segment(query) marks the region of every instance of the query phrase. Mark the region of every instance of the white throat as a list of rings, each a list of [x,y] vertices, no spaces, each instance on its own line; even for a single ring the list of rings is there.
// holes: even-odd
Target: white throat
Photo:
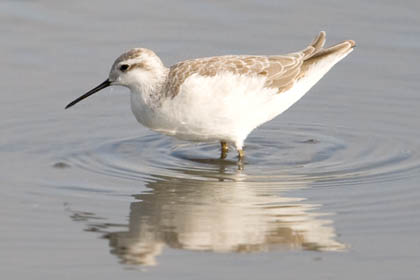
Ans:
[[[154,128],[159,118],[159,109],[162,104],[164,96],[164,89],[169,69],[162,65],[162,66],[149,71],[137,70],[132,81],[128,86],[131,92],[131,109],[137,120],[145,126],[150,128]]]
[[[136,73],[133,73],[134,77],[128,87],[131,91],[132,96],[141,100],[142,105],[149,106],[147,107],[154,108],[160,106],[162,97],[164,96],[163,91],[169,70],[169,69],[162,65],[159,70],[156,68],[150,71],[136,70]]]

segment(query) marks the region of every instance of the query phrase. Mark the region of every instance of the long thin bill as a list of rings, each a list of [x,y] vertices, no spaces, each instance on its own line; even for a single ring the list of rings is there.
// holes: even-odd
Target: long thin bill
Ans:
[[[82,100],[99,91],[111,85],[111,82],[107,79],[99,85],[81,96],[76,99],[68,104],[65,108],[66,109],[70,108],[71,107]]]

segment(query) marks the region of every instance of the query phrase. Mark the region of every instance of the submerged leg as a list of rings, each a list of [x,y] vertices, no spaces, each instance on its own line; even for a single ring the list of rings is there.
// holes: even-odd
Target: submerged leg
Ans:
[[[221,154],[220,158],[223,159],[225,159],[227,157],[228,151],[228,146],[227,142],[223,141],[219,142],[221,143]]]
[[[239,170],[243,170],[244,168],[244,159],[245,153],[243,147],[244,143],[244,139],[240,139],[236,141],[234,143],[238,153],[238,168]]]

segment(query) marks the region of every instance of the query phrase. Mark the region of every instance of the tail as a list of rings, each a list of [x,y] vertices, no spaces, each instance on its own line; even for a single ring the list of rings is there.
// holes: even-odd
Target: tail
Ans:
[[[304,59],[303,66],[308,66],[324,59],[335,57],[340,58],[337,62],[343,58],[351,52],[356,45],[354,40],[347,40],[327,48],[323,48],[324,43],[325,45],[326,34],[323,30],[320,33],[308,47],[303,51],[304,55]],[[308,51],[312,49],[314,51]]]
[[[312,68],[318,68],[318,71],[324,72],[324,74],[330,70],[334,65],[346,56],[351,52],[355,46],[355,42],[352,40],[347,40],[327,48],[323,48],[325,43],[326,35],[325,31],[321,31],[311,44],[304,50],[302,52],[304,56],[303,59],[303,63],[301,67],[301,77],[310,72]]]

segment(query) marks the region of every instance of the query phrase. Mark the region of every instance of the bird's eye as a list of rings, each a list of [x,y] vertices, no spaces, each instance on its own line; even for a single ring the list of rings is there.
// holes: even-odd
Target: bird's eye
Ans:
[[[127,64],[122,64],[119,68],[119,70],[123,72],[126,71],[129,67],[129,65]]]

